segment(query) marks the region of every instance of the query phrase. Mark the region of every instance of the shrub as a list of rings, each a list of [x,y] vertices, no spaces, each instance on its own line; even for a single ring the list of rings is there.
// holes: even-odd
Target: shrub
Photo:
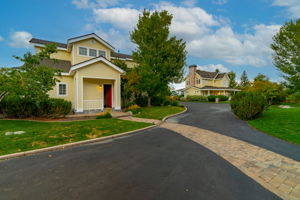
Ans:
[[[147,96],[145,96],[140,94],[136,96],[135,99],[135,104],[140,105],[138,106],[143,107],[147,106],[148,101]]]
[[[126,110],[126,111],[130,111],[134,114],[138,113],[139,111],[140,113],[140,106],[139,106],[135,104],[136,105],[129,106]]]
[[[155,97],[153,97],[151,103],[153,106],[159,106],[164,105],[165,100],[166,101],[165,97],[157,96]]]
[[[175,101],[172,101],[170,105],[173,106],[179,106],[179,102],[177,100],[173,100]]]
[[[104,114],[96,116],[96,119],[101,119],[108,118],[112,118],[112,115],[108,112],[107,112]]]
[[[49,98],[39,101],[27,98],[23,98],[15,95],[16,96],[8,96],[3,99],[0,104],[1,109],[3,113],[4,114],[9,117],[13,117],[22,118],[35,116],[36,117],[55,117],[64,116],[70,113],[72,107],[71,102],[63,100],[64,99],[55,99]]]
[[[296,93],[289,95],[286,99],[287,101],[292,103],[299,102],[300,102],[300,92],[296,92]]]
[[[203,102],[207,102],[208,100],[206,96],[196,95],[188,95],[186,98],[187,101],[196,101]]]
[[[51,98],[47,99],[46,99],[38,104],[38,116],[55,117],[65,116],[71,112],[72,105],[71,102],[67,101],[63,99]]]
[[[267,107],[268,103],[265,97],[259,93],[253,92],[239,92],[232,97],[231,102],[231,108],[234,114],[243,120],[247,120],[254,119],[258,118]]]
[[[222,95],[210,95],[206,98],[208,98],[208,101],[213,102],[215,102],[215,99],[218,98],[219,98],[220,101],[226,101],[230,98],[228,96]]]

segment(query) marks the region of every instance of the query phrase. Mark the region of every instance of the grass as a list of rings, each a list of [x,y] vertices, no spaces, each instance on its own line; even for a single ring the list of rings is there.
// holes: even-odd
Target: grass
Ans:
[[[282,108],[277,107],[279,106],[271,106],[268,110],[264,112],[262,117],[255,120],[253,120],[249,121],[249,124],[257,129],[274,136],[290,142],[296,144],[300,145],[300,105],[298,104],[289,104],[292,108],[288,109]]]
[[[174,114],[181,112],[185,109],[184,107],[174,106],[153,106],[151,107],[144,107],[140,108],[140,112],[136,114],[134,114],[135,117],[152,119],[156,119],[161,120],[165,117],[169,115]]]
[[[149,123],[143,123],[110,118],[112,119],[108,119],[92,120],[72,122],[37,122],[22,120],[0,120],[0,155],[2,155],[19,152],[36,149],[58,145],[68,143],[111,135],[129,131],[146,127],[150,125]],[[5,135],[6,132],[14,132],[17,131],[26,131],[26,133],[19,135]]]

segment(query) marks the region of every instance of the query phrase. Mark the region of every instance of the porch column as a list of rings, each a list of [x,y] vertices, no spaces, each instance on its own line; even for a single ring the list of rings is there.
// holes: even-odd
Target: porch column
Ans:
[[[120,79],[116,79],[114,82],[114,105],[113,105],[115,110],[121,110],[121,83]]]
[[[210,90],[208,90],[208,97],[210,94]]]
[[[223,92],[224,96],[226,96],[226,93],[224,89]]]

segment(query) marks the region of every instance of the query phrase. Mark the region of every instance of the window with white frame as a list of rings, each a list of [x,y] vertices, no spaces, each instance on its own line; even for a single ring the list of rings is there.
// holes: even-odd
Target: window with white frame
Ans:
[[[196,79],[196,83],[199,84],[201,83],[200,79]]]
[[[93,57],[97,57],[97,50],[95,49],[89,49],[89,56]]]
[[[79,55],[82,55],[87,56],[87,48],[83,47],[79,47]]]
[[[58,95],[61,96],[66,96],[67,94],[67,84],[65,83],[59,83],[58,86]]]
[[[101,50],[98,51],[98,56],[106,57],[106,52]]]

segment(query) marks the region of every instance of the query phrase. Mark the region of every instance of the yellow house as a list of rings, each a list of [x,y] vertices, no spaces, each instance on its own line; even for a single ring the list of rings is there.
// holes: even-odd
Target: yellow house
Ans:
[[[61,81],[49,92],[49,96],[53,98],[62,98],[72,102],[73,109],[76,113],[80,113],[92,110],[104,110],[104,108],[109,107],[115,110],[121,110],[121,76],[124,72],[122,69],[112,63],[113,60],[119,59],[124,60],[129,67],[133,67],[135,64],[130,55],[122,54],[114,52],[114,47],[94,33],[90,34],[68,39],[66,43],[60,43],[33,38],[29,41],[34,45],[36,52],[39,52],[46,44],[53,43],[57,44],[57,52],[50,56],[58,61],[54,62],[52,60],[43,60],[41,64],[51,67],[57,68],[63,71],[61,77],[56,77]]]
[[[239,91],[238,89],[230,88],[229,85],[229,78],[227,73],[215,72],[210,72],[199,70],[198,70],[196,65],[193,65],[189,66],[189,73],[185,80],[185,87],[183,90],[184,96],[186,97],[190,95],[200,95],[204,96],[215,95],[222,95],[229,96],[233,92]]]

